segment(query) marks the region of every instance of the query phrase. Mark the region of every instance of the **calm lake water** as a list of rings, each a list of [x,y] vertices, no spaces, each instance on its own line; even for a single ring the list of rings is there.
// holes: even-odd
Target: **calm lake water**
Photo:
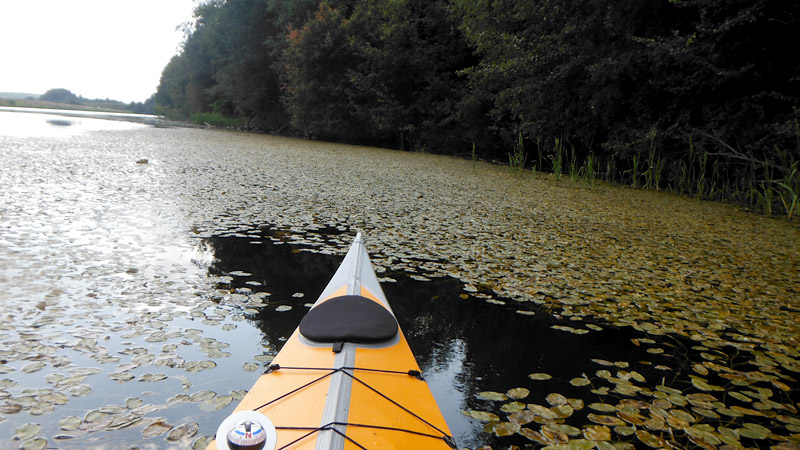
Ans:
[[[280,348],[329,279],[357,231],[364,232],[385,291],[460,447],[540,446],[539,435],[560,443],[566,438],[639,447],[654,435],[688,446],[717,440],[723,445],[731,428],[743,446],[786,445],[800,441],[797,408],[800,235],[796,225],[666,194],[602,186],[596,191],[538,176],[513,177],[503,168],[431,155],[328,144],[218,130],[166,128],[92,118],[0,111],[0,448],[43,445],[52,448],[188,448],[212,433]],[[464,411],[492,412],[504,423],[522,404],[556,408],[564,417],[517,421],[539,437],[513,428],[510,436]],[[620,425],[607,417],[633,407],[645,418]],[[177,434],[186,423],[198,432]],[[696,394],[715,395],[707,405]]]

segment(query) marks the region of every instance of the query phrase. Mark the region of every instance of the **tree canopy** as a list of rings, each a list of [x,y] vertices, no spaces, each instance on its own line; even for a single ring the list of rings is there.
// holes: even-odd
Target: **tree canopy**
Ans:
[[[59,88],[49,90],[40,96],[40,100],[66,104],[81,104],[81,98],[67,89]]]

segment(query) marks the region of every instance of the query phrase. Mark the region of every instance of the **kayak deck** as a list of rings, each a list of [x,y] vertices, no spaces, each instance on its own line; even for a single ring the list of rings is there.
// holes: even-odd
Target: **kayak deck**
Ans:
[[[374,274],[363,240],[359,233],[342,264],[314,306],[288,340],[264,375],[259,378],[234,411],[256,411],[267,416],[277,431],[276,449],[349,449],[456,448],[446,423],[427,384],[421,376],[419,367]],[[209,444],[209,449],[217,449],[216,441]]]

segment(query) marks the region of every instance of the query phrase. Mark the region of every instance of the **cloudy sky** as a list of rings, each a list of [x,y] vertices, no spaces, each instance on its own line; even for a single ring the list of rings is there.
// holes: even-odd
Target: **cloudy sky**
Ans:
[[[183,34],[177,27],[191,20],[196,0],[0,0],[0,92],[19,92],[41,94],[52,88],[65,88],[85,98],[109,98],[125,102],[143,101],[155,92],[163,68],[178,51]]]

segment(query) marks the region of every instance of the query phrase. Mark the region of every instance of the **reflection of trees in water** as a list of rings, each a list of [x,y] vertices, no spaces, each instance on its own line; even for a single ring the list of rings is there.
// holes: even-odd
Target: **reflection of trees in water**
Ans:
[[[462,348],[466,363],[481,379],[484,386],[508,384],[509,378],[527,377],[530,372],[545,371],[557,378],[568,379],[580,375],[579,368],[593,364],[587,358],[599,358],[613,361],[646,359],[641,350],[630,343],[631,333],[623,330],[609,329],[584,335],[576,335],[550,328],[558,322],[548,314],[540,311],[534,316],[515,314],[516,308],[527,308],[527,304],[494,305],[478,299],[461,299],[462,284],[456,279],[437,279],[427,282],[415,281],[401,274],[390,273],[397,283],[383,283],[382,287],[421,366],[437,367],[456,355],[452,348]],[[333,256],[303,251],[296,245],[275,245],[268,239],[233,237],[214,237],[203,241],[213,249],[215,257],[209,268],[209,275],[222,275],[237,271],[249,272],[251,277],[233,277],[230,288],[248,287],[255,292],[266,291],[272,294],[268,299],[271,305],[288,304],[294,308],[286,312],[275,312],[273,308],[265,307],[255,323],[267,335],[270,343],[287,336],[294,330],[307,309],[304,305],[315,301],[341,262],[342,256]],[[245,285],[250,280],[261,282],[261,286]],[[292,298],[295,292],[304,292],[304,298]],[[257,239],[263,244],[251,244]]]
[[[266,336],[268,342],[281,345],[279,339],[288,337],[297,326],[307,310],[305,303],[313,303],[324,288],[343,257],[318,254],[299,250],[299,246],[287,245],[275,245],[267,238],[254,237],[214,237],[204,240],[205,244],[213,248],[214,258],[208,269],[210,276],[224,275],[237,271],[242,271],[252,274],[248,277],[233,277],[229,289],[246,287],[255,292],[268,292],[272,294],[264,300],[272,305],[285,304],[292,306],[290,311],[276,312],[274,306],[263,308],[254,323]],[[260,286],[246,285],[246,281],[258,281]],[[302,292],[305,297],[299,298],[291,297],[296,292]],[[252,244],[259,240],[262,244]]]
[[[462,397],[457,408],[486,409],[486,403],[476,399],[474,394],[483,390],[503,391],[522,386],[532,388],[533,394],[523,401],[546,404],[544,397],[552,391],[582,399],[586,389],[571,386],[567,381],[582,374],[588,367],[597,368],[590,358],[634,362],[650,359],[643,349],[632,345],[633,330],[609,328],[580,336],[551,328],[554,324],[570,324],[538,309],[535,316],[516,314],[517,309],[532,309],[527,305],[509,301],[507,305],[491,304],[479,299],[460,299],[464,286],[456,279],[435,279],[429,282],[415,281],[400,273],[386,273],[397,281],[382,286],[421,368],[428,373],[443,373],[450,378],[449,393],[457,392]],[[255,292],[266,291],[272,294],[268,299],[272,306],[264,307],[254,322],[264,334],[267,341],[278,346],[293,332],[308,309],[304,305],[315,301],[344,257],[301,251],[297,245],[274,245],[271,240],[252,237],[216,237],[205,240],[215,256],[208,269],[210,275],[223,275],[236,271],[249,272],[251,277],[233,277],[229,289],[247,287]],[[542,371],[553,376],[553,380],[533,385],[527,374]],[[655,371],[647,366],[635,367],[651,381],[657,378]],[[290,311],[280,312],[274,310],[279,303],[293,306]],[[461,424],[449,424],[456,428],[473,426],[465,418]],[[304,298],[291,297],[295,292],[304,292]],[[260,286],[246,285],[250,280],[261,282]],[[488,439],[489,435],[481,435],[480,440]],[[465,430],[453,429],[456,435]],[[252,244],[255,239],[263,243]]]

